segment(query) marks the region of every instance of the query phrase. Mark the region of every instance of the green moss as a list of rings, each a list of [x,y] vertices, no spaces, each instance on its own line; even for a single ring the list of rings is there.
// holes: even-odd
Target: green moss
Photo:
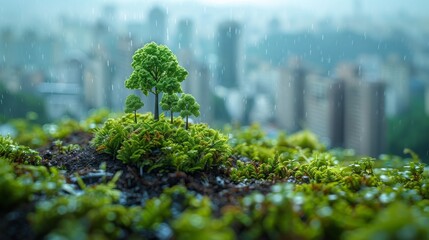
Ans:
[[[132,238],[217,239],[413,239],[425,239],[429,234],[426,227],[429,222],[429,172],[416,154],[408,150],[410,158],[401,158],[385,155],[378,159],[366,157],[357,157],[345,150],[326,151],[311,133],[304,132],[289,136],[281,134],[275,139],[269,138],[257,124],[243,130],[230,131],[229,138],[203,124],[191,124],[188,131],[183,128],[184,122],[182,118],[174,118],[173,124],[161,114],[159,121],[154,121],[152,114],[137,114],[138,122],[134,122],[134,113],[109,119],[101,126],[95,129],[95,136],[92,142],[99,152],[107,153],[121,161],[141,167],[148,171],[168,172],[183,171],[190,173],[207,171],[222,167],[227,169],[228,179],[245,185],[254,180],[278,182],[263,193],[253,192],[241,198],[234,199],[237,204],[217,209],[208,197],[196,193],[181,185],[166,189],[158,196],[143,202],[141,206],[125,206],[120,203],[121,192],[114,188],[118,175],[111,182],[87,187],[80,181],[81,191],[61,191],[66,186],[64,178],[55,168],[25,165],[21,163],[36,163],[40,158],[34,150],[17,144],[10,138],[0,137],[0,196],[7,196],[0,201],[1,212],[9,212],[25,203],[37,202],[35,211],[28,216],[37,238],[118,239]],[[57,141],[55,146],[66,154],[74,145],[63,146],[61,141]],[[242,184],[227,189],[226,196],[238,190]]]
[[[230,155],[230,148],[227,142],[227,137],[215,130],[211,129],[206,124],[192,124],[187,131],[181,127],[184,123],[181,118],[175,118],[172,125],[162,114],[159,121],[154,121],[152,114],[137,114],[137,124],[133,119],[132,115],[128,114],[119,118],[113,119],[108,119],[102,128],[97,129],[92,143],[97,149],[97,151],[109,154],[126,163],[134,164],[147,170],[195,172],[208,170],[227,163],[225,162]]]
[[[34,150],[33,150],[26,146],[20,145],[14,141],[9,137],[6,137],[0,136],[0,157],[19,164],[31,164],[38,165],[41,159],[38,152]]]
[[[18,165],[10,161],[10,159],[4,157],[0,157],[0,196],[4,196],[0,202],[0,211],[9,211],[20,204],[34,200],[38,196],[42,196],[46,197],[56,195],[61,189],[65,181],[64,179],[55,168],[48,169],[42,166]]]

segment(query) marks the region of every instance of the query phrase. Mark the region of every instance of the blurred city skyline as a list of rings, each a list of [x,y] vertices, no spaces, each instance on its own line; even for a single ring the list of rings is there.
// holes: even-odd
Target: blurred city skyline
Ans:
[[[316,133],[324,143],[331,147],[353,148],[360,154],[375,156],[394,146],[409,147],[388,139],[406,134],[397,129],[406,129],[414,120],[401,118],[414,109],[415,101],[420,106],[417,111],[429,116],[429,34],[428,17],[425,12],[429,4],[424,1],[414,1],[414,5],[404,1],[389,2],[385,0],[374,2],[367,0],[344,1],[334,0],[317,3],[309,0],[299,1],[220,1],[209,0],[155,1],[85,1],[61,2],[44,0],[35,2],[19,0],[0,5],[0,80],[8,93],[33,93],[44,100],[48,117],[52,120],[68,115],[82,120],[92,108],[106,107],[114,111],[123,111],[125,98],[132,91],[125,89],[124,83],[132,71],[130,65],[134,51],[150,41],[168,45],[177,56],[180,64],[188,70],[189,76],[182,86],[186,92],[193,94],[202,106],[202,115],[196,120],[216,124],[236,122],[246,125],[256,122],[290,133],[305,128]],[[141,96],[146,103],[144,111],[152,111],[153,98]],[[418,135],[419,151],[429,155],[429,149]],[[2,109],[1,118],[14,115],[11,106]]]

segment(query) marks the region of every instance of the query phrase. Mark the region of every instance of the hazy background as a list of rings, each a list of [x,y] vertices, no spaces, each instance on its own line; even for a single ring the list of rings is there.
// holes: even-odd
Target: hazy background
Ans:
[[[38,120],[42,123],[68,117],[84,119],[92,109],[108,108],[114,111],[123,111],[125,97],[132,92],[124,88],[123,83],[132,71],[130,65],[134,51],[150,41],[168,45],[178,57],[180,64],[189,70],[189,76],[183,85],[184,90],[194,95],[200,104],[202,116],[194,120],[207,122],[213,126],[220,127],[227,123],[238,123],[245,126],[257,121],[274,135],[279,131],[290,133],[303,129],[315,132],[324,143],[331,147],[353,148],[357,153],[377,156],[382,153],[401,154],[404,148],[412,148],[424,159],[429,159],[429,24],[429,2],[421,0],[417,1],[360,0],[298,1],[271,0],[261,1],[194,0],[170,1],[109,1],[93,0],[59,1],[47,0],[31,1],[3,1],[0,7],[0,119],[4,135],[9,131],[6,123],[13,118],[28,118],[29,111],[38,113]],[[153,111],[153,98],[142,96],[146,105],[142,111]]]

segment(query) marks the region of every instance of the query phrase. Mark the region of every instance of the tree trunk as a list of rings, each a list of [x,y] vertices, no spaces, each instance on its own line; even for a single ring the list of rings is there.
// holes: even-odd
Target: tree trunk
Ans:
[[[135,123],[137,123],[137,119],[136,112],[138,111],[134,111],[135,115],[135,119],[134,117]]]
[[[171,120],[171,124],[173,124],[173,112],[171,109],[170,114]]]
[[[188,116],[186,116],[186,122],[185,129],[188,130]]]
[[[156,87],[154,92],[155,98],[155,102],[154,117],[155,121],[158,121],[159,119],[159,109],[158,102],[159,92],[158,94]]]

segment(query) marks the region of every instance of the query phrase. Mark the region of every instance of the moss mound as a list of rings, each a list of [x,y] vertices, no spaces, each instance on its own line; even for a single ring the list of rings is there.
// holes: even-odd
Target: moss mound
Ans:
[[[176,118],[172,125],[162,114],[158,121],[154,120],[152,114],[137,114],[137,123],[134,119],[134,114],[128,114],[121,117],[108,119],[104,125],[100,128],[95,130],[95,136],[91,143],[96,147],[97,151],[109,154],[125,163],[134,164],[149,171],[155,170],[168,172],[181,171],[188,173],[200,171],[207,171],[225,165],[227,159],[231,153],[231,149],[227,142],[228,138],[216,130],[210,128],[205,124],[191,124],[188,130],[183,129],[184,121],[180,118]]]

